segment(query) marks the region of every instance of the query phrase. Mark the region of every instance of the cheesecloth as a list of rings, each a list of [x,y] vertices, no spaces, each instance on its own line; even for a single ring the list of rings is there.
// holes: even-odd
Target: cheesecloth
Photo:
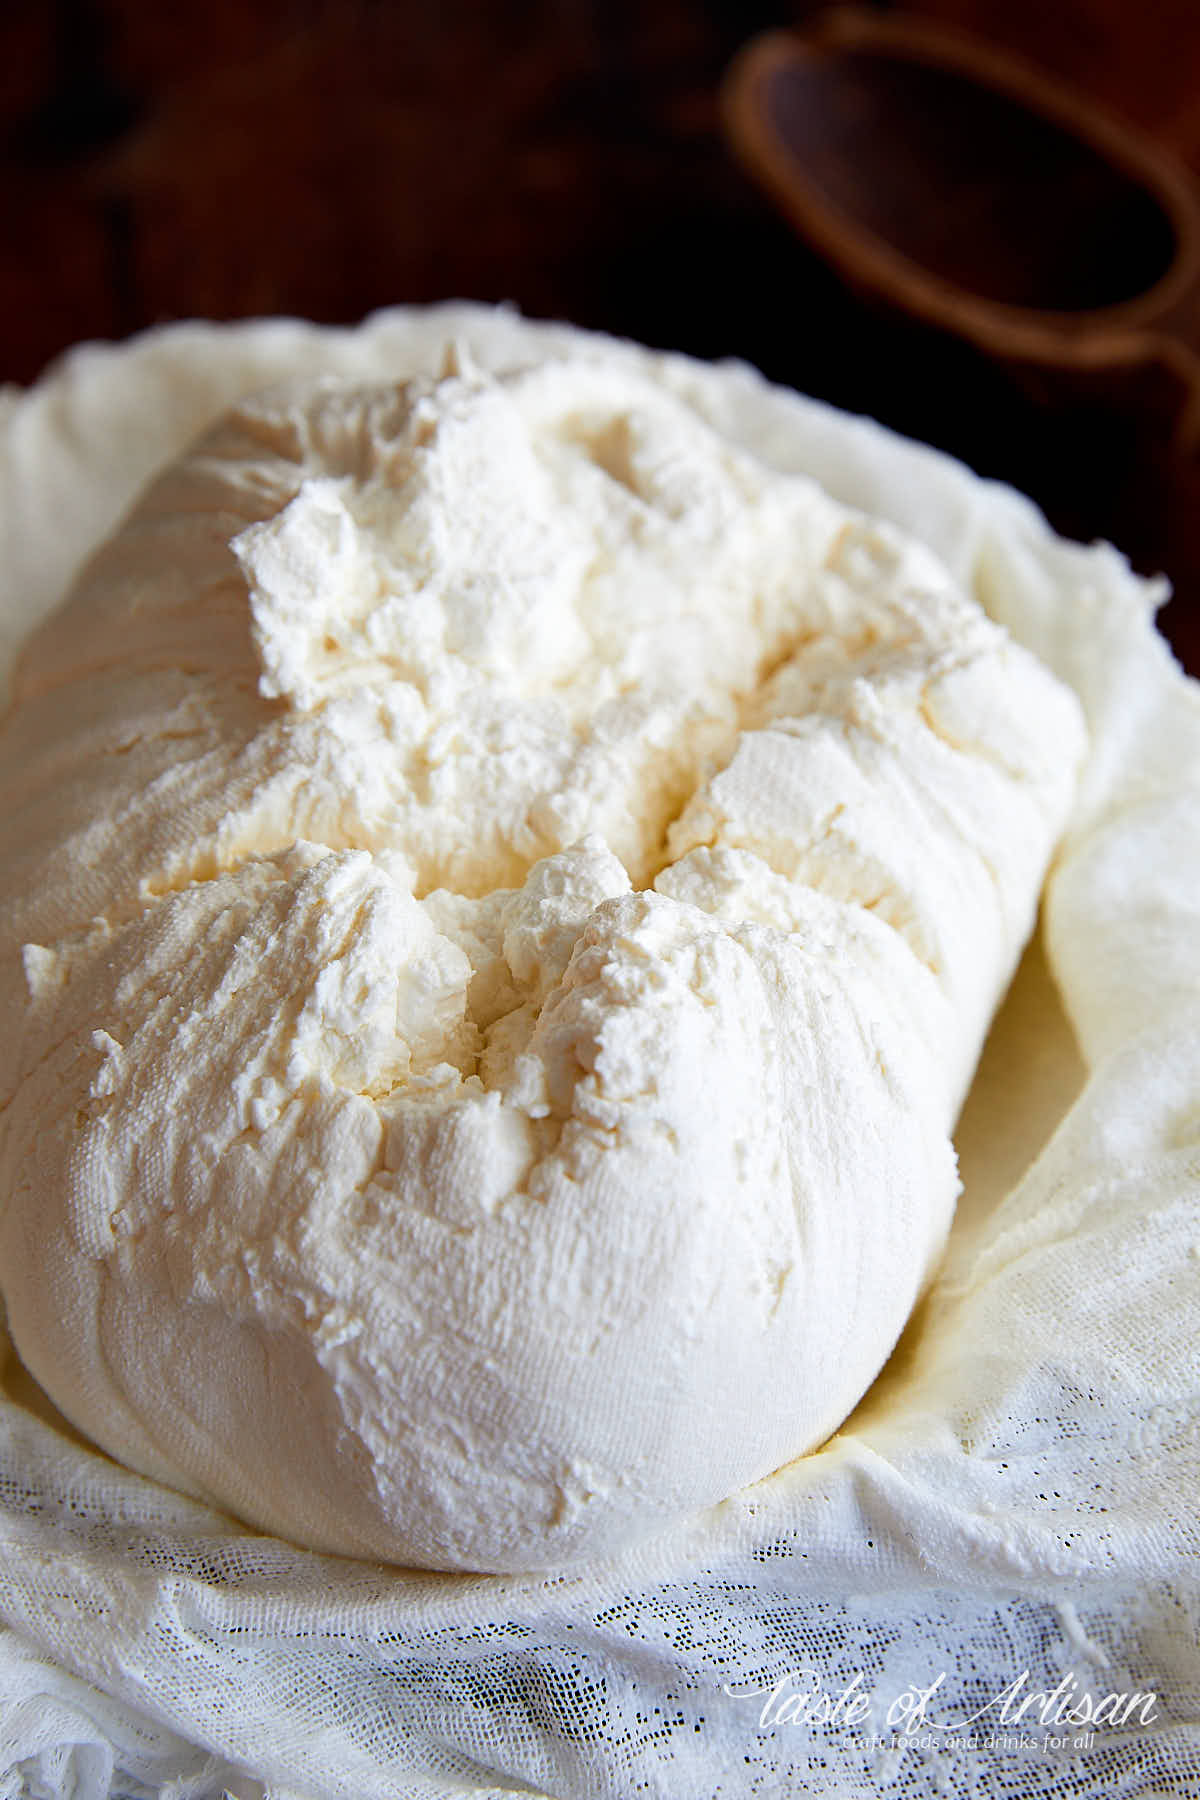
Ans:
[[[965,1189],[945,1264],[881,1379],[829,1445],[691,1522],[587,1572],[562,1579],[419,1575],[304,1553],[122,1470],[74,1436],[5,1348],[0,1415],[0,1800],[122,1797],[429,1800],[536,1793],[562,1800],[738,1800],[744,1796],[1104,1796],[1106,1800],[1200,1795],[1200,691],[1179,673],[1151,623],[1163,587],[1138,580],[1115,550],[1057,540],[1030,502],[870,423],[769,387],[748,368],[654,357],[659,373],[705,415],[778,466],[811,472],[841,500],[894,520],[931,543],[997,618],[1080,693],[1093,744],[1073,822],[1047,886],[1043,922],[993,1030],[957,1135]],[[383,312],[352,332],[285,322],[167,327],[124,346],[77,349],[28,392],[0,394],[0,654],[5,660],[151,472],[239,393],[318,366],[366,377],[409,373],[460,336],[481,365],[499,367],[580,337],[476,306]]]

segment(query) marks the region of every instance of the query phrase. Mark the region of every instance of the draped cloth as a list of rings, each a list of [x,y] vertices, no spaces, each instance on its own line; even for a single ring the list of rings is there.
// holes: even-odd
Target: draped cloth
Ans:
[[[119,1467],[78,1439],[5,1346],[0,1395],[0,1797],[333,1800],[430,1800],[531,1792],[565,1800],[714,1800],[717,1795],[1090,1797],[1129,1800],[1200,1792],[1200,689],[1181,674],[1152,624],[1161,586],[1138,579],[1112,547],[1060,541],[1028,500],[878,426],[771,387],[748,368],[653,356],[657,372],[701,413],[775,466],[812,473],[840,500],[895,521],[932,545],[985,607],[1080,694],[1092,737],[1077,807],[1045,889],[1041,924],[991,1034],[957,1132],[964,1191],[944,1264],[883,1375],[829,1444],[720,1506],[616,1558],[568,1577],[443,1577],[318,1556],[269,1538]],[[28,391],[0,393],[0,653],[5,661],[149,477],[237,396],[283,377],[324,369],[373,380],[436,364],[447,338],[464,338],[478,364],[499,369],[580,338],[503,311],[463,306],[388,310],[347,331],[283,321],[166,327],[121,346],[83,346]]]

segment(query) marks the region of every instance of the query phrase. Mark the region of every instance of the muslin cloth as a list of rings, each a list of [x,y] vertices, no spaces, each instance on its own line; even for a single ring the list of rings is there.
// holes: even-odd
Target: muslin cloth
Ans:
[[[1162,586],[1138,580],[1114,549],[1059,541],[1030,502],[926,448],[768,385],[749,368],[655,357],[659,372],[701,412],[777,466],[813,473],[839,499],[895,521],[929,542],[991,612],[1081,695],[1093,740],[1078,807],[1046,889],[1042,925],[993,1030],[957,1134],[965,1189],[944,1266],[881,1379],[827,1447],[626,1556],[563,1579],[421,1575],[300,1552],[124,1471],[75,1437],[5,1349],[0,1417],[0,1800],[166,1799],[425,1800],[536,1793],[562,1800],[740,1800],[744,1796],[1045,1796],[1128,1800],[1200,1794],[1200,689],[1181,675],[1151,623]],[[579,335],[479,307],[390,310],[349,331],[285,322],[167,327],[122,346],[84,346],[27,391],[0,395],[0,657],[10,653],[149,476],[239,393],[318,368],[369,378],[411,374],[457,336],[483,366],[503,367]]]

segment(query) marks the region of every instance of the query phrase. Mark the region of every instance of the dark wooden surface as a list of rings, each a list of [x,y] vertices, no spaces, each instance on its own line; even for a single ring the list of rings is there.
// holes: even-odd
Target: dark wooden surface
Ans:
[[[320,0],[157,0],[9,0],[0,10],[0,378],[27,382],[62,348],[86,336],[123,336],[163,318],[287,313],[345,322],[381,304],[458,296],[513,300],[533,315],[561,317],[705,355],[740,354],[782,379],[949,448],[983,471],[1017,481],[1074,535],[1110,535],[1144,567],[1168,566],[1181,590],[1165,623],[1184,660],[1200,668],[1200,474],[1177,468],[1109,403],[1028,390],[962,346],[880,315],[853,297],[793,237],[734,164],[720,135],[715,89],[736,48],[758,29],[801,21],[817,7],[708,0]],[[1154,9],[1107,0],[915,0],[910,9],[980,32],[1065,77],[1175,151],[1200,176],[1200,9],[1193,0],[1158,0]]]

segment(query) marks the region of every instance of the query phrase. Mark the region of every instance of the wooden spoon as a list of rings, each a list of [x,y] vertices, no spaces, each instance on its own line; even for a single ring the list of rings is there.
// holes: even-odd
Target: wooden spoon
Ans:
[[[748,45],[730,70],[722,96],[727,130],[743,161],[805,237],[859,289],[1014,364],[1069,376],[1069,385],[1132,387],[1175,454],[1200,448],[1200,210],[1190,178],[1157,146],[1018,59],[922,20],[846,9],[827,14],[803,33],[769,33]]]

